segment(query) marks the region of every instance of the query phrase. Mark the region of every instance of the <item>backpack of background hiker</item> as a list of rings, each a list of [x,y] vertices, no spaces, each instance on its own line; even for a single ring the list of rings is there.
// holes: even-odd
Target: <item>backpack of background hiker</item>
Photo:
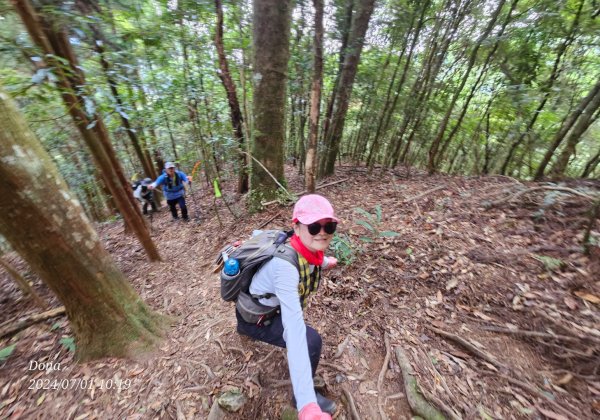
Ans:
[[[234,258],[238,260],[240,269],[237,275],[233,276],[226,276],[221,269],[221,296],[226,301],[237,301],[241,292],[248,294],[249,288],[253,277],[261,266],[272,258],[277,257],[282,258],[298,268],[298,263],[296,251],[285,243],[289,236],[287,232],[276,230],[269,230],[262,232],[243,243],[229,254],[227,258]]]

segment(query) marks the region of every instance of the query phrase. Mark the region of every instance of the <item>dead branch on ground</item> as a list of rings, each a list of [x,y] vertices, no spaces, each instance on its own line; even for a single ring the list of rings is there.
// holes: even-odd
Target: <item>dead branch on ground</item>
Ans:
[[[534,187],[524,190],[518,192],[506,198],[507,197],[486,204],[485,207],[488,209],[495,207],[508,202],[511,202],[524,195],[534,192],[543,190],[556,191],[566,192],[572,194],[585,198],[589,200],[593,200],[597,198],[596,196],[592,196],[573,189],[567,187],[541,186],[537,186],[539,187]]]
[[[474,345],[466,340],[458,336],[436,328],[431,326],[425,326],[430,330],[459,344],[471,352],[484,360],[488,362],[497,368],[506,371],[510,370],[488,353],[478,348]]]
[[[36,323],[52,318],[59,316],[65,313],[65,306],[60,306],[62,307],[52,309],[48,311],[38,314],[31,315],[22,320],[0,327],[0,338],[16,333]]]
[[[435,187],[413,197],[408,198],[403,201],[403,203],[408,203],[414,200],[416,200],[436,191],[446,188],[446,185],[442,185]]]

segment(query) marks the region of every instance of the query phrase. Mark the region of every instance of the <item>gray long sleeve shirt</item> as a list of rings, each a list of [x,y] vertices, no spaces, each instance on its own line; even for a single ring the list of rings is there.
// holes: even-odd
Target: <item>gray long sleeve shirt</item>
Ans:
[[[295,266],[280,258],[273,258],[263,265],[253,278],[249,292],[254,295],[260,295],[268,293],[276,294],[275,296],[267,299],[260,299],[260,303],[274,307],[279,305],[281,309],[282,322],[284,328],[283,337],[286,343],[289,369],[294,395],[299,409],[312,402],[316,401],[306,335],[306,328],[298,291],[299,273]],[[326,268],[328,261],[326,256],[322,268]],[[310,270],[315,268],[312,264]]]

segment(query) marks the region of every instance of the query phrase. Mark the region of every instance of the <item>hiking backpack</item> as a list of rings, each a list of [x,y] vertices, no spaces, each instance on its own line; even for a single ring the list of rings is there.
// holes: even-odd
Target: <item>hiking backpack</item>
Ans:
[[[240,268],[238,274],[234,276],[227,276],[221,270],[221,296],[226,301],[237,301],[241,291],[242,292],[249,295],[249,288],[253,277],[262,265],[274,257],[281,258],[289,262],[299,269],[298,257],[296,252],[292,247],[285,243],[290,236],[292,232],[286,232],[278,230],[268,230],[262,232],[241,244],[238,248],[233,248],[229,246],[223,249],[217,260],[219,263],[224,254],[227,254],[228,258],[235,258],[239,263]],[[262,296],[251,296],[255,299],[271,297],[273,295],[264,295]]]

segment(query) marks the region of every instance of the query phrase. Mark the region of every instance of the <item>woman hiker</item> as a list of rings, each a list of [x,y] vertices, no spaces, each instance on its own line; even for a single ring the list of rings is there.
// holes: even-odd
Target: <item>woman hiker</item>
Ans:
[[[313,381],[321,353],[322,339],[316,330],[304,323],[303,308],[308,295],[317,290],[320,278],[321,269],[329,269],[337,266],[337,259],[333,257],[325,257],[324,253],[331,241],[339,220],[335,216],[333,207],[327,199],[319,195],[313,194],[300,197],[293,210],[292,223],[294,233],[287,246],[291,246],[297,253],[300,271],[291,263],[281,258],[272,258],[259,269],[252,279],[249,290],[250,294],[255,296],[266,295],[271,297],[258,299],[260,303],[267,306],[280,307],[280,311],[266,323],[259,325],[246,322],[236,309],[238,333],[246,335],[258,340],[281,347],[287,348],[288,364],[296,405],[299,412],[299,420],[330,420],[337,404],[315,391]]]

